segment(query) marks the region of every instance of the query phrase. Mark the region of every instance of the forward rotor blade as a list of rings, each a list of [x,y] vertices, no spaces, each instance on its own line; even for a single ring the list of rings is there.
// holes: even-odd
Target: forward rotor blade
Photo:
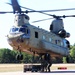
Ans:
[[[15,7],[15,5],[17,9],[21,10],[20,6],[21,7],[25,9],[30,10],[32,11],[27,11],[28,13],[31,12],[42,12],[40,13],[47,12],[53,12],[62,11],[66,11],[75,10],[75,8],[69,8],[63,9],[59,9],[47,10],[40,10],[38,11],[25,7],[19,5],[17,0],[11,0],[11,2],[14,7]],[[11,5],[12,4],[8,3],[9,4]],[[16,8],[14,8],[14,9],[15,9]]]
[[[32,9],[26,7],[20,6],[21,7],[28,10],[31,10],[32,13],[32,11],[36,12],[36,10]],[[40,13],[50,16],[54,16],[50,14],[49,14],[39,11],[37,12]],[[31,11],[29,11],[24,12],[27,13]]]
[[[34,21],[31,23],[41,22],[39,21],[44,21],[49,20],[54,18],[48,18],[46,19],[45,19]]]
[[[4,11],[2,12],[0,12],[0,14],[12,13],[14,12],[10,11],[12,12],[6,11],[8,12]]]
[[[47,10],[41,10],[37,11],[26,7],[20,6],[21,7],[25,9],[32,10],[27,12],[53,12],[62,11],[66,11],[75,10],[75,8],[71,8],[63,9],[59,9]]]
[[[19,14],[20,13],[24,13],[35,12],[41,13],[46,15],[51,16],[54,18],[60,18],[71,17],[75,17],[75,15],[71,15],[67,16],[63,15],[64,16],[58,16],[46,13],[44,12],[51,12],[62,11],[75,10],[75,8],[60,9],[50,10],[44,10],[36,11],[36,10],[25,7],[19,5],[17,1],[18,0],[11,0],[11,3],[13,4],[7,3],[10,5],[12,5],[14,12],[14,14],[17,10]],[[21,11],[21,7],[25,9],[26,9],[31,11]],[[2,14],[9,13],[13,13],[11,12],[0,12]],[[39,20],[37,21],[33,21],[36,22],[42,21],[44,20]]]
[[[70,8],[66,9],[59,9],[49,10],[45,10],[33,11],[27,11],[30,12],[53,12],[62,11],[66,11],[75,10],[75,8]]]
[[[28,9],[26,10],[28,11],[21,11],[21,13],[28,13],[29,11],[28,10],[34,11],[37,11],[26,7],[20,6],[21,7],[25,9]],[[52,15],[42,12],[38,12],[49,16],[53,16]],[[7,4],[12,5],[11,3],[7,3]],[[14,13],[15,13],[15,12],[14,11]]]
[[[44,14],[50,16],[56,17],[56,15],[53,15],[45,13],[43,12],[53,12],[62,11],[66,11],[75,10],[75,8],[73,8],[61,9],[49,10],[43,10],[37,11],[26,7],[20,6],[21,7],[28,10],[32,10],[31,11],[27,11],[24,13],[35,12],[36,12]]]
[[[11,0],[11,4],[13,9],[13,12],[16,13],[16,12],[21,13],[21,10],[20,5],[19,5],[17,0]]]

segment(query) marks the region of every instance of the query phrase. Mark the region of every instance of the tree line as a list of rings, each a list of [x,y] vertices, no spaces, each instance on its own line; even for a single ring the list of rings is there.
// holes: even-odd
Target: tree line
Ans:
[[[18,60],[17,61],[16,56],[19,52],[15,50],[5,49],[7,48],[3,48],[1,49],[0,50],[0,63],[31,63],[32,61],[33,56],[24,52],[22,52],[23,56],[23,60]],[[69,59],[69,63],[75,63],[75,44],[72,46],[70,46],[70,52]],[[67,57],[62,57],[64,58],[55,58],[51,61],[54,63],[67,63],[66,58]],[[37,62],[38,61],[34,62],[37,63]],[[34,57],[37,58],[39,57]]]
[[[17,60],[17,58],[16,57],[19,52],[15,50],[5,49],[7,48],[4,48],[0,49],[0,63],[29,63],[30,62],[31,64],[32,60],[32,55],[27,54],[23,52],[22,51],[23,56],[23,60]]]

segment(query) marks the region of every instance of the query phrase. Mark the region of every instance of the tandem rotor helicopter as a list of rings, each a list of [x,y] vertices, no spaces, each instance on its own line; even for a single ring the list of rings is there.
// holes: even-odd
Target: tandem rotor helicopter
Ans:
[[[27,9],[26,11],[22,11],[21,8],[22,6],[19,5],[17,0],[11,0],[11,3],[7,3],[12,6],[13,10],[13,12],[0,12],[0,14],[10,13],[14,13],[15,15],[15,20],[14,24],[10,30],[9,34],[7,35],[8,41],[8,42],[13,48],[14,49],[19,51],[20,52],[17,56],[17,59],[21,60],[23,59],[23,55],[21,53],[22,51],[30,54],[33,54],[33,56],[39,56],[40,59],[41,57],[40,62],[42,63],[41,59],[42,60],[44,61],[43,64],[46,63],[47,63],[46,67],[49,63],[48,70],[50,71],[49,67],[53,64],[52,63],[51,61],[53,57],[59,57],[59,58],[64,56],[68,57],[69,53],[70,44],[68,40],[67,40],[64,38],[70,37],[70,33],[69,33],[64,29],[63,20],[62,18],[71,17],[75,17],[75,15],[71,15],[67,16],[63,15],[64,16],[58,16],[45,13],[45,12],[58,11],[71,10],[75,10],[75,8],[73,9],[74,8],[70,9],[66,9],[50,10],[38,11],[24,7],[23,8]],[[52,22],[50,26],[50,31],[47,31],[45,30],[30,24],[29,21],[30,17],[29,19],[29,16],[26,14],[29,13],[32,12],[36,12],[51,16],[54,18],[55,18]]]

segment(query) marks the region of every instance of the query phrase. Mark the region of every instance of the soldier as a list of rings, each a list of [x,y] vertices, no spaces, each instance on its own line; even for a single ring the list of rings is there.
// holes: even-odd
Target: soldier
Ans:
[[[48,53],[44,55],[44,60],[46,61],[48,72],[50,72],[51,60],[50,53],[49,55]]]

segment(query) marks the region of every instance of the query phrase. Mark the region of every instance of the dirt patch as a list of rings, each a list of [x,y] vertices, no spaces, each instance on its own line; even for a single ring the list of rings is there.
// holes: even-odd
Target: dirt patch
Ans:
[[[23,64],[0,64],[0,72],[12,72],[15,71],[13,72],[18,71],[23,71]]]

